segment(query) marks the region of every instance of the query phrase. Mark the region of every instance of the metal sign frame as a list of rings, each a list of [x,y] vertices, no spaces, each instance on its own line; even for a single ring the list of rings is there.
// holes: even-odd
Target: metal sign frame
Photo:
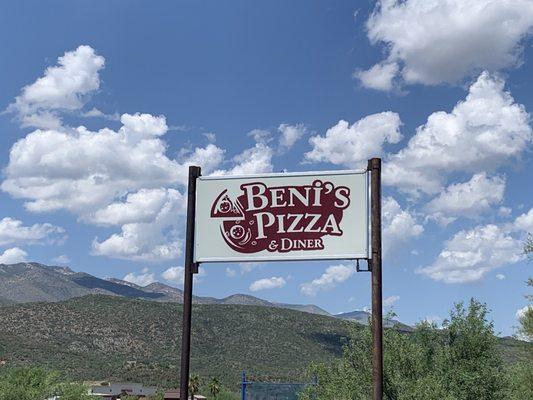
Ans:
[[[189,166],[188,196],[184,272],[183,318],[181,345],[180,394],[180,399],[189,399],[188,387],[190,368],[191,323],[193,275],[198,273],[199,262],[218,262],[214,260],[196,262],[194,258],[196,218],[196,185],[198,179],[236,179],[275,176],[304,176],[318,174],[367,173],[369,176],[367,208],[370,203],[370,212],[368,213],[370,233],[366,238],[370,237],[367,257],[349,258],[358,260],[363,259],[368,261],[368,270],[360,270],[357,266],[357,271],[371,271],[372,311],[372,400],[383,400],[383,354],[382,281],[381,209],[381,158],[374,158],[369,160],[367,169],[363,171],[334,171],[320,172],[255,175],[222,177],[201,177],[201,168],[196,166]],[[292,261],[299,260],[292,257]],[[259,261],[258,257],[253,260]],[[317,257],[312,259],[321,259]]]

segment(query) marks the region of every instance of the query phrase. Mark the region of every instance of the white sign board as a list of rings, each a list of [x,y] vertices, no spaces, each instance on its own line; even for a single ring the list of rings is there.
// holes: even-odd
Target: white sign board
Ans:
[[[368,258],[369,215],[368,211],[369,197],[367,171],[336,171],[334,172],[287,173],[253,176],[233,176],[201,177],[197,179],[194,262],[272,261],[324,259],[345,259]]]

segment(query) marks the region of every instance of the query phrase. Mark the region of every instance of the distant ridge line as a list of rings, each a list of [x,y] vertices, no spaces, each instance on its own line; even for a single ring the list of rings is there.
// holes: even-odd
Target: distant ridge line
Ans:
[[[0,264],[0,305],[15,303],[44,302],[56,302],[93,294],[99,294],[141,299],[160,302],[183,303],[183,290],[160,282],[153,282],[143,287],[127,281],[115,278],[102,279],[87,273],[74,271],[66,266],[49,266],[34,262],[13,264]],[[249,305],[266,307],[290,309],[308,313],[355,321],[363,324],[367,323],[369,313],[362,311],[356,311],[335,315],[313,304],[293,304],[272,302],[247,294],[234,294],[220,299],[212,297],[193,296],[193,304]],[[385,324],[389,326],[398,324],[409,329],[409,327],[397,321],[389,321]]]

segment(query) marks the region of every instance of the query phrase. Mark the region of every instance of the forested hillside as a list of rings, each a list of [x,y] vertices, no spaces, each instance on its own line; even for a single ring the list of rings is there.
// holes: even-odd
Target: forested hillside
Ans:
[[[0,307],[0,358],[7,366],[24,365],[39,366],[58,370],[70,378],[82,380],[96,380],[103,379],[140,381],[147,384],[175,385],[178,375],[182,313],[180,304],[164,303],[111,296],[93,295],[61,302],[20,304]],[[267,379],[301,379],[312,362],[327,362],[342,356],[342,346],[354,322],[286,309],[268,307],[237,305],[195,305],[193,315],[192,370],[201,376],[221,378],[226,385],[236,385],[242,370]],[[524,346],[519,342],[511,339],[501,339],[499,348],[508,362],[523,357]],[[356,324],[357,329],[362,329],[362,325]]]
[[[0,332],[0,358],[8,365],[42,366],[60,371],[72,378],[84,380],[112,379],[141,381],[148,384],[162,384],[168,386],[175,384],[178,374],[182,314],[181,305],[98,295],[72,299],[62,302],[24,304],[0,307],[0,318],[3,328]],[[311,362],[326,361],[341,355],[343,339],[347,334],[350,323],[339,319],[291,310],[268,307],[233,305],[195,305],[193,316],[192,369],[198,375],[220,377],[226,382],[237,382],[243,369],[264,377],[279,378],[300,378]]]

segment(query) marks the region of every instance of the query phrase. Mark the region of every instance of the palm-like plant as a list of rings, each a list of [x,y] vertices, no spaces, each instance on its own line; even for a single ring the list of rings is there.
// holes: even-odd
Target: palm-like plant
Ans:
[[[200,384],[200,379],[198,375],[192,375],[189,380],[189,385],[188,383],[189,388],[190,398],[194,400],[194,396],[198,393]]]
[[[219,393],[221,389],[220,383],[218,379],[217,378],[213,378],[209,385],[210,391],[214,398],[216,400]]]

